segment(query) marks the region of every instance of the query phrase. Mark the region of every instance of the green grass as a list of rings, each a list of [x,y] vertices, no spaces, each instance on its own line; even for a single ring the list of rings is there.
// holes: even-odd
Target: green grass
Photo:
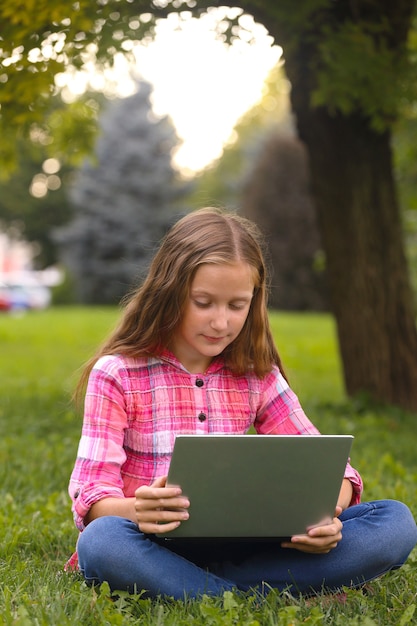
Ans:
[[[69,498],[66,491],[80,433],[81,417],[74,412],[69,398],[79,368],[114,324],[118,314],[116,308],[54,308],[20,317],[0,315],[0,523],[0,623],[9,626],[54,625],[205,624],[210,625],[236,624],[249,626],[300,625],[404,625],[417,623],[417,556],[415,550],[404,568],[375,582],[372,596],[349,590],[345,606],[321,595],[312,603],[272,592],[264,602],[227,593],[221,598],[186,602],[152,601],[126,595],[113,602],[103,586],[100,594],[86,587],[78,575],[63,573],[63,564],[73,550],[77,535],[71,518]],[[273,314],[271,318],[276,339],[292,384],[311,419],[323,432],[354,433],[353,462],[365,479],[365,499],[396,498],[407,502],[417,516],[417,472],[415,446],[415,416],[396,409],[373,406],[363,400],[348,401],[344,396],[333,322],[327,315],[293,314]]]

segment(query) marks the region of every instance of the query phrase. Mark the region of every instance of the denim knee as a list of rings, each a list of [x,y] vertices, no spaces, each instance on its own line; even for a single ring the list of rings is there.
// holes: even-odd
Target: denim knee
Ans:
[[[105,516],[97,518],[91,522],[80,535],[77,544],[77,548],[80,570],[87,579],[97,580],[101,582],[106,579],[106,572],[111,572],[120,565],[120,541],[122,540],[124,527],[133,523],[126,519],[114,516]]]
[[[358,547],[362,542],[362,550],[367,551],[364,543],[375,546],[375,556],[379,555],[381,561],[387,569],[401,566],[405,561],[417,543],[417,526],[409,507],[400,501],[392,500],[380,500],[363,503],[346,510],[347,518],[351,516],[364,519],[361,527],[361,536],[356,537]],[[355,511],[356,507],[359,511],[359,515]]]
[[[398,553],[399,565],[403,564],[417,543],[417,526],[414,518],[408,506],[401,502],[394,500],[385,500],[387,525],[390,529],[390,535],[388,545],[391,544],[393,550],[397,549]]]

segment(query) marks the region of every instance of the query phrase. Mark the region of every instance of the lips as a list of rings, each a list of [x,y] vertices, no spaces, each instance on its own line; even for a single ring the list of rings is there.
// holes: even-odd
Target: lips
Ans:
[[[203,335],[204,339],[210,343],[218,343],[225,340],[225,337],[223,336],[219,337],[215,337]]]

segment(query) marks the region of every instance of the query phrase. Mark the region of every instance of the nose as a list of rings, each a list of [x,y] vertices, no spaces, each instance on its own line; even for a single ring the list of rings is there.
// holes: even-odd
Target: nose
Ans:
[[[215,312],[211,321],[211,327],[218,332],[225,330],[228,326],[228,320],[227,309],[223,308],[216,308]]]

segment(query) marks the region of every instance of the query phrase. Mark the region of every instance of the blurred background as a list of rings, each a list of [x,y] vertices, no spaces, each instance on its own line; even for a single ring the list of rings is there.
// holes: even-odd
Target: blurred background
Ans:
[[[46,3],[16,11],[12,0],[4,0],[0,11],[3,27],[0,38],[0,310],[6,314],[61,305],[115,305],[143,275],[159,240],[178,217],[201,206],[216,205],[236,210],[256,221],[266,236],[271,274],[270,308],[291,311],[323,311],[335,314],[348,393],[363,389],[385,400],[415,408],[417,400],[396,398],[378,373],[378,380],[364,380],[373,367],[366,363],[356,380],[357,361],[363,362],[371,351],[366,341],[382,347],[373,362],[398,361],[393,344],[400,352],[417,345],[414,310],[417,287],[417,125],[415,1],[396,7],[387,1],[377,8],[365,0],[356,12],[347,2],[301,2],[297,12],[288,4],[242,2],[232,8],[208,2],[127,2],[57,3],[54,10]],[[417,379],[417,363],[405,356],[402,371],[412,371]],[[394,299],[399,301],[395,312],[388,309]],[[386,348],[383,335],[394,337]],[[353,335],[357,342],[349,354]],[[378,336],[368,332],[379,327]]]
[[[144,269],[157,242],[178,215],[206,204],[238,209],[259,223],[267,235],[273,274],[271,306],[289,310],[324,310],[328,309],[324,257],[310,191],[308,163],[304,147],[297,136],[290,100],[291,84],[286,76],[282,49],[263,26],[239,8],[214,8],[197,19],[190,14],[168,13],[166,18],[157,20],[152,38],[130,41],[104,66],[96,61],[93,46],[85,47],[82,66],[66,61],[65,70],[54,75],[54,89],[37,122],[30,122],[30,132],[16,134],[13,158],[7,153],[11,148],[3,143],[3,174],[0,180],[0,310],[13,311],[63,303],[116,304]],[[413,288],[417,287],[416,113],[414,103],[404,111],[394,131],[395,174],[397,179]],[[36,48],[29,59],[34,68],[41,52],[49,63],[59,54],[58,44]],[[18,63],[19,52],[14,48],[14,57],[4,52],[2,84],[7,84],[9,68]],[[152,16],[146,12],[136,19],[147,25]],[[235,23],[232,40],[222,34]],[[13,107],[13,102],[2,104],[4,118],[6,106]]]

